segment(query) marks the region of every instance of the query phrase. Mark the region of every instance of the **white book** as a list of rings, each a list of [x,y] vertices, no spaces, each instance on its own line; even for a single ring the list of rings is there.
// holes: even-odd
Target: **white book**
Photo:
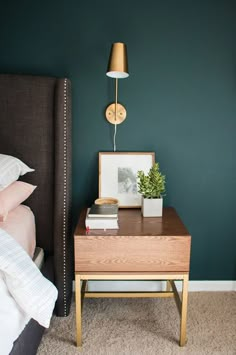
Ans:
[[[110,218],[104,218],[88,217],[88,214],[89,210],[88,208],[87,215],[85,221],[85,227],[89,229],[117,229],[119,228],[118,223],[118,217],[114,218],[108,217]]]

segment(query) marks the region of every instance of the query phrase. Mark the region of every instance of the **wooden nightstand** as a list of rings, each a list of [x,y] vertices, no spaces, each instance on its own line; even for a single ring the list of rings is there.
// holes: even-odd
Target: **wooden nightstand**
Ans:
[[[173,208],[164,208],[163,217],[153,218],[143,218],[139,209],[119,209],[119,230],[94,230],[86,231],[85,226],[85,221],[86,209],[82,210],[74,236],[75,251],[76,308],[77,346],[81,346],[82,342],[82,333],[81,329],[82,317],[82,302],[84,297],[174,297],[180,314],[180,346],[184,346],[186,339],[187,304],[191,237]],[[87,292],[87,280],[167,280],[166,291],[156,292],[124,292]],[[180,299],[174,280],[182,280],[182,299]]]

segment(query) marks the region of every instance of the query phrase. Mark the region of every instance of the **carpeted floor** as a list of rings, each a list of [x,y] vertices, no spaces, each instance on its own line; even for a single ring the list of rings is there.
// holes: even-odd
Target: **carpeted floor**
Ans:
[[[179,334],[179,316],[174,299],[85,299],[83,313],[83,345],[81,349],[75,347],[75,307],[73,303],[70,316],[66,318],[53,318],[50,329],[45,333],[37,355],[72,355],[76,354],[87,355],[177,355],[217,355],[221,354],[228,355],[236,355],[236,292],[195,292],[189,294],[187,335],[188,341],[185,347],[180,348],[178,344]]]

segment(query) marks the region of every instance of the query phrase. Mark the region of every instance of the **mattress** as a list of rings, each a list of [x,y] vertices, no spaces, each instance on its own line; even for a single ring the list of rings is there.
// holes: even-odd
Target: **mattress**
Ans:
[[[38,247],[36,247],[35,250],[33,257],[33,260],[37,267],[41,270],[42,266],[43,266],[44,258],[44,252],[42,248]]]
[[[7,232],[10,235],[17,241],[30,256],[32,259],[33,257],[36,245],[36,237],[35,220],[34,215],[30,208],[24,205],[20,205],[13,210],[9,212],[8,216],[5,222],[0,222],[0,228]]]
[[[43,264],[44,258],[44,252],[42,248],[36,246],[36,237],[35,218],[33,213],[30,208],[24,205],[20,205],[9,213],[6,222],[0,222],[0,228],[4,230],[14,238],[23,248],[30,256],[33,260],[39,269],[41,269]]]

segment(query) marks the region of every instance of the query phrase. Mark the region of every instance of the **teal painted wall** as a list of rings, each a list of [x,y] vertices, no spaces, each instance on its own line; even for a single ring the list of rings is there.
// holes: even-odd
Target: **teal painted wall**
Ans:
[[[167,193],[165,204],[175,207],[192,235],[191,279],[229,280],[236,279],[236,242],[235,219],[236,179],[235,139],[236,125],[236,107],[235,103],[236,85],[235,24],[236,7],[234,1],[186,0],[148,0],[141,2],[120,0],[80,1],[76,0],[16,1],[1,3],[0,22],[0,72],[23,73],[59,76],[67,76],[72,80],[73,94],[73,211],[75,220],[82,206],[90,203],[97,197],[98,185],[98,175],[97,152],[102,151],[112,151],[112,128],[104,118],[104,109],[113,99],[113,81],[105,76],[111,42],[123,41],[127,44],[130,72],[130,77],[120,82],[119,99],[127,108],[129,118],[118,128],[117,149],[121,151],[155,151],[162,170],[167,175]]]

